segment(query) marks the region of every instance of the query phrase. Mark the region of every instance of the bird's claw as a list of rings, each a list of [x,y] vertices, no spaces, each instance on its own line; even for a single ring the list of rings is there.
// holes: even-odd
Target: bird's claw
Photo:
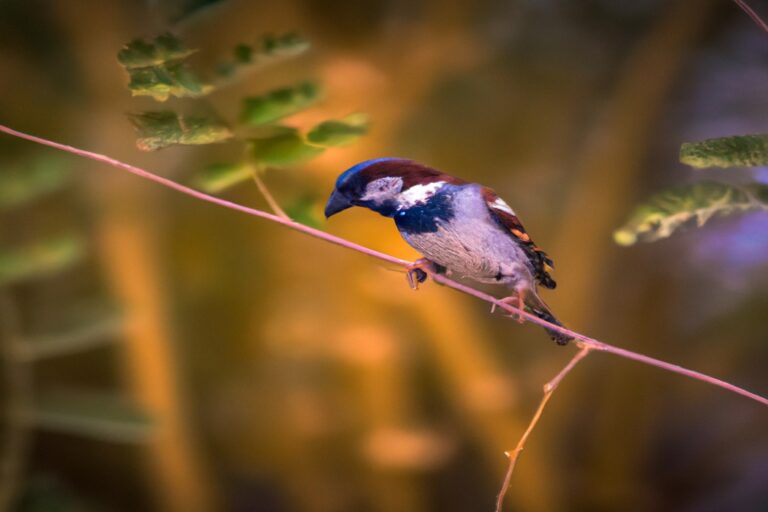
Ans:
[[[525,311],[524,298],[522,293],[517,293],[519,294],[506,297],[499,299],[499,302],[510,305],[517,308],[522,312]],[[521,324],[525,322],[525,317],[520,313],[511,313],[510,316],[511,317]],[[491,313],[495,312],[497,306],[496,302],[491,305]]]
[[[410,288],[417,291],[419,284],[425,282],[429,274],[434,271],[433,264],[431,261],[422,258],[412,263],[407,269],[406,275]]]

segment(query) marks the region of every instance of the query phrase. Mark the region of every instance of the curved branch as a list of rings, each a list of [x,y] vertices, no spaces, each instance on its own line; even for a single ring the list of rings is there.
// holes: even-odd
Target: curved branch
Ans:
[[[366,247],[294,221],[264,211],[251,208],[207,194],[105,155],[63,144],[14,130],[1,124],[0,131],[6,134],[107,164],[198,199],[278,223],[289,228],[326,241],[408,269],[412,268],[413,262],[392,256]],[[762,396],[717,378],[648,356],[605,343],[582,334],[548,322],[503,302],[493,296],[448,278],[442,275],[431,274],[434,281],[493,304],[499,308],[524,318],[530,322],[575,338],[592,349],[609,353],[667,371],[689,377],[733,392],[768,406],[768,398]]]
[[[733,0],[754,22],[761,28],[768,33],[768,25],[744,0]]]
[[[527,321],[572,337],[589,346],[594,350],[606,352],[664,370],[682,375],[720,387],[754,400],[768,406],[768,398],[764,397],[722,380],[684,367],[635,352],[617,347],[589,337],[578,332],[553,324],[513,307],[497,298],[468,286],[439,275],[435,274],[431,276],[435,281],[483,300],[516,315],[522,315]]]

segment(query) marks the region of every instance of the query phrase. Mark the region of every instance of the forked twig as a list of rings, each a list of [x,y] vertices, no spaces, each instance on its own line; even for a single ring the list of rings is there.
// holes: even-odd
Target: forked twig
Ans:
[[[504,453],[509,459],[508,467],[500,490],[497,497],[496,506],[496,512],[502,512],[503,502],[510,485],[512,475],[518,458],[525,446],[527,440],[539,421],[548,402],[562,380],[581,360],[587,356],[592,349],[589,345],[579,342],[580,349],[559,372],[556,376],[544,385],[543,390],[544,393],[537,409],[522,436],[513,450]]]
[[[283,210],[270,191],[264,182],[260,174],[260,170],[255,167],[252,167],[252,178],[262,196],[263,196],[270,208],[275,214],[285,219],[290,220],[290,218],[287,213]]]

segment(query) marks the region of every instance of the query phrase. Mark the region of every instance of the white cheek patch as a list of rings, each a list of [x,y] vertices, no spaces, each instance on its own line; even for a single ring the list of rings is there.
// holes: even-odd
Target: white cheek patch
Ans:
[[[443,181],[434,182],[425,184],[415,185],[402,192],[400,195],[400,203],[402,208],[407,208],[416,204],[425,202],[432,196],[447,182]]]
[[[361,198],[363,200],[379,203],[392,198],[402,189],[402,178],[396,177],[384,177],[376,180],[368,184],[366,188],[365,193]]]
[[[495,209],[503,211],[512,215],[516,215],[512,208],[504,201],[500,198],[496,198],[490,206]]]

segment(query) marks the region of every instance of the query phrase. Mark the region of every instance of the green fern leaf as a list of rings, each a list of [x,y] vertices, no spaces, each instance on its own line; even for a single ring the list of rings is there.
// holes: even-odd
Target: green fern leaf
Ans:
[[[245,67],[259,66],[277,62],[283,59],[299,55],[307,50],[310,46],[309,41],[294,32],[278,36],[269,35],[264,37],[258,46],[240,44],[235,47],[232,59],[220,65],[218,71],[221,76],[228,78],[232,77]]]
[[[174,144],[189,145],[201,145],[219,142],[229,139],[233,136],[231,130],[222,122],[211,118],[183,116],[172,111],[151,111],[128,115],[138,132],[137,147],[144,151],[154,151]]]
[[[16,208],[55,191],[61,188],[66,182],[69,174],[59,158],[41,157],[19,165],[0,170],[0,208]]]
[[[18,355],[19,359],[28,362],[63,356],[78,354],[91,349],[119,341],[124,325],[121,317],[115,313],[99,318],[91,319],[86,323],[44,335],[30,336],[20,345]]]
[[[84,255],[84,244],[82,239],[73,235],[64,235],[50,238],[19,247],[0,250],[0,285],[6,284],[52,273],[62,270],[79,261]]]
[[[768,185],[756,184],[741,188],[722,183],[710,182],[701,182],[664,191],[653,196],[645,203],[639,206],[626,224],[614,233],[614,240],[621,245],[633,245],[637,240],[654,241],[668,237],[678,229],[689,222],[694,222],[699,228],[715,215],[726,215],[751,210],[768,210]]]
[[[298,132],[294,130],[265,138],[254,139],[250,141],[251,148],[250,153],[255,165],[266,167],[283,168],[303,163],[321,154],[325,149],[308,144]]]
[[[213,90],[213,86],[204,83],[181,62],[175,62],[162,65],[128,69],[130,80],[128,86],[133,96],[149,96],[158,101],[163,102],[172,96],[180,98],[189,97],[199,97],[208,94]]]
[[[122,48],[118,54],[118,60],[125,68],[130,69],[154,66],[177,60],[181,60],[186,58],[196,52],[197,50],[185,48],[181,41],[170,33],[166,33],[155,38],[153,42],[149,42],[139,39],[134,40],[128,43]]]
[[[367,116],[360,114],[356,114],[341,120],[331,120],[323,122],[314,127],[307,135],[307,140],[312,144],[327,147],[332,147],[350,144],[367,133],[369,128],[369,124]]]
[[[303,195],[287,205],[285,210],[289,217],[297,222],[311,227],[318,228],[322,228],[322,208],[316,197],[312,195]]]
[[[296,86],[277,89],[261,96],[244,98],[240,119],[242,123],[250,125],[259,125],[268,124],[298,112],[310,106],[317,101],[320,95],[320,90],[317,84],[313,82],[304,82]]]
[[[107,441],[129,443],[144,443],[149,439],[154,430],[151,419],[123,396],[111,394],[80,391],[58,391],[39,398],[26,416],[29,423],[38,428]]]
[[[252,169],[244,163],[218,163],[210,165],[202,172],[195,177],[195,186],[209,193],[217,193],[227,189],[250,178],[252,173]]]
[[[118,54],[118,60],[126,70],[129,76],[129,88],[133,96],[149,96],[158,101],[165,101],[170,97],[198,97],[209,93],[213,90],[213,86],[202,82],[186,65],[186,59],[196,51],[184,47],[180,40],[170,34],[164,34],[149,42],[138,39],[127,44]]]
[[[682,144],[680,152],[680,162],[697,168],[716,167],[751,167],[768,165],[768,134],[736,136],[710,139],[699,142]]]
[[[271,57],[283,57],[294,56],[302,53],[310,47],[309,41],[300,35],[295,33],[287,33],[279,36],[271,35],[265,36],[262,41],[262,48],[261,53]]]

